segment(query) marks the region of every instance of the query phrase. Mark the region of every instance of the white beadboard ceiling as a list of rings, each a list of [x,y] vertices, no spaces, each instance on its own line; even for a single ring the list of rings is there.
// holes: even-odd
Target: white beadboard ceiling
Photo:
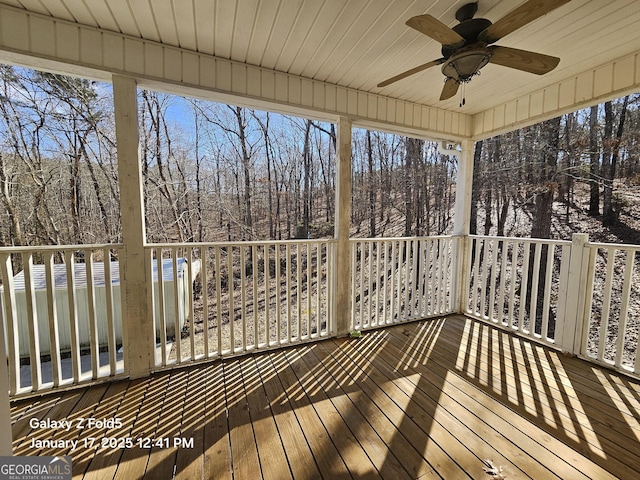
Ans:
[[[605,63],[640,51],[640,0],[573,0],[500,40],[497,44],[561,57],[560,65],[548,75],[538,76],[490,64],[466,87],[466,105],[460,108],[458,95],[446,101],[438,101],[444,80],[437,66],[383,88],[375,87],[380,81],[423,63],[441,57],[440,44],[404,25],[411,16],[428,13],[450,26],[455,26],[455,11],[469,0],[0,0],[4,4],[64,20],[162,43],[268,69],[379,95],[473,115],[590,70]],[[525,0],[478,0],[479,10],[475,17],[484,17],[494,22]]]

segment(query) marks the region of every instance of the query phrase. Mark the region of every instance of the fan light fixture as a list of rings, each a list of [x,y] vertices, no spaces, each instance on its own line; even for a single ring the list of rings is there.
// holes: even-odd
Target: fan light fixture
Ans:
[[[487,64],[491,57],[491,53],[487,48],[475,49],[462,52],[452,56],[442,65],[442,72],[446,77],[454,79],[459,83],[465,83],[471,80],[472,77],[479,74],[479,70]]]

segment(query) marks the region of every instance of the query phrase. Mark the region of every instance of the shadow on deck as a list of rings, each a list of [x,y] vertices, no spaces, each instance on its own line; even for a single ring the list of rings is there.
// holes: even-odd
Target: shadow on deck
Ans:
[[[14,455],[72,455],[74,478],[199,478],[271,479],[346,478],[455,478],[492,479],[487,460],[508,479],[595,478],[640,478],[640,383],[578,359],[568,357],[480,322],[456,315],[366,332],[360,339],[335,339],[157,373],[146,379],[110,383],[13,402],[12,407]],[[33,419],[70,420],[72,429],[33,428]],[[109,420],[120,422],[119,428],[78,428],[80,419]],[[43,440],[68,441],[65,448],[41,448]]]

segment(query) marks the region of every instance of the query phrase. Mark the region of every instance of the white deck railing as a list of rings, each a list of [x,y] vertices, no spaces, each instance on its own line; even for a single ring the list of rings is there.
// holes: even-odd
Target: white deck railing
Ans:
[[[581,348],[581,354],[597,362],[625,372],[640,374],[640,357],[638,353],[640,326],[640,246],[596,243],[588,243],[587,247],[588,251],[588,263],[585,267],[586,273],[586,298],[589,299],[584,310],[584,323]]]
[[[180,244],[152,245],[147,248],[153,259],[162,258],[169,263],[173,275],[163,275],[163,282],[156,283],[153,291],[157,340],[156,367],[244,353],[250,351],[304,342],[328,336],[331,331],[331,292],[330,273],[333,241],[328,240],[307,241],[247,242],[242,243]],[[178,261],[184,259],[185,275],[193,280],[185,283],[172,281],[181,276]]]
[[[466,262],[468,266],[467,277],[469,281],[461,295],[467,300],[463,303],[463,313],[473,317],[499,325],[549,345],[558,345],[556,332],[560,331],[558,323],[562,321],[563,302],[566,295],[562,288],[567,284],[571,242],[517,238],[470,236]]]
[[[350,329],[361,330],[402,322],[456,312],[457,308],[454,303],[455,259],[457,259],[460,237],[442,237],[423,238],[361,239],[351,239],[352,251],[352,312]]]
[[[585,235],[575,235],[573,242],[477,236],[351,240],[351,330],[360,330],[458,312],[511,331],[547,345],[633,375],[640,375],[638,340],[640,329],[640,246],[589,243]],[[152,300],[156,344],[155,363],[156,369],[320,339],[334,335],[333,314],[333,240],[190,244],[156,244],[147,246],[150,286],[147,300]],[[118,257],[122,254],[122,245],[90,245],[64,247],[0,248],[0,308],[2,323],[0,342],[4,342],[9,364],[9,388],[11,396],[121,376],[127,373],[122,345],[122,314]]]
[[[122,327],[119,294],[119,274],[116,261],[121,245],[86,245],[68,247],[0,248],[0,306],[3,327],[0,341],[4,341],[9,364],[9,389],[11,395],[117,376],[124,371],[122,355],[118,350],[121,343]]]
[[[516,238],[469,236],[466,263],[466,281],[461,294],[464,299],[462,313],[507,329],[553,347],[629,374],[640,375],[639,337],[640,331],[640,246],[590,243],[576,235],[573,242]]]

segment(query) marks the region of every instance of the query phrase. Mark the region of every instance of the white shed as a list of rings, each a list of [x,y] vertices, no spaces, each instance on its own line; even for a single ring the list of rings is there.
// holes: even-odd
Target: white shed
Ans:
[[[187,261],[184,257],[176,259],[178,283],[174,285],[173,259],[169,258],[162,261],[162,273],[164,296],[164,310],[167,336],[174,336],[176,320],[181,329],[189,315],[189,279],[187,273]],[[69,294],[68,288],[66,264],[55,264],[53,268],[55,299],[61,352],[71,350]],[[36,308],[35,315],[38,320],[40,354],[50,353],[49,338],[48,298],[45,265],[36,263],[31,269]],[[73,264],[75,280],[74,285],[80,347],[90,346],[90,326],[89,293],[87,277],[87,267],[85,263]],[[92,262],[96,325],[100,347],[108,345],[107,301],[105,275],[105,266],[103,262]],[[29,356],[29,320],[25,284],[25,272],[21,271],[14,278],[14,283],[20,356]],[[111,261],[110,266],[113,306],[113,315],[116,343],[122,344],[122,320],[121,307],[119,261]],[[157,261],[153,259],[153,270],[156,336],[160,337],[159,317],[160,313]],[[0,313],[6,333],[4,287],[0,287]],[[192,264],[192,277],[199,272],[200,263],[197,261]],[[178,309],[177,316],[175,310],[176,304],[175,295],[176,291]]]

